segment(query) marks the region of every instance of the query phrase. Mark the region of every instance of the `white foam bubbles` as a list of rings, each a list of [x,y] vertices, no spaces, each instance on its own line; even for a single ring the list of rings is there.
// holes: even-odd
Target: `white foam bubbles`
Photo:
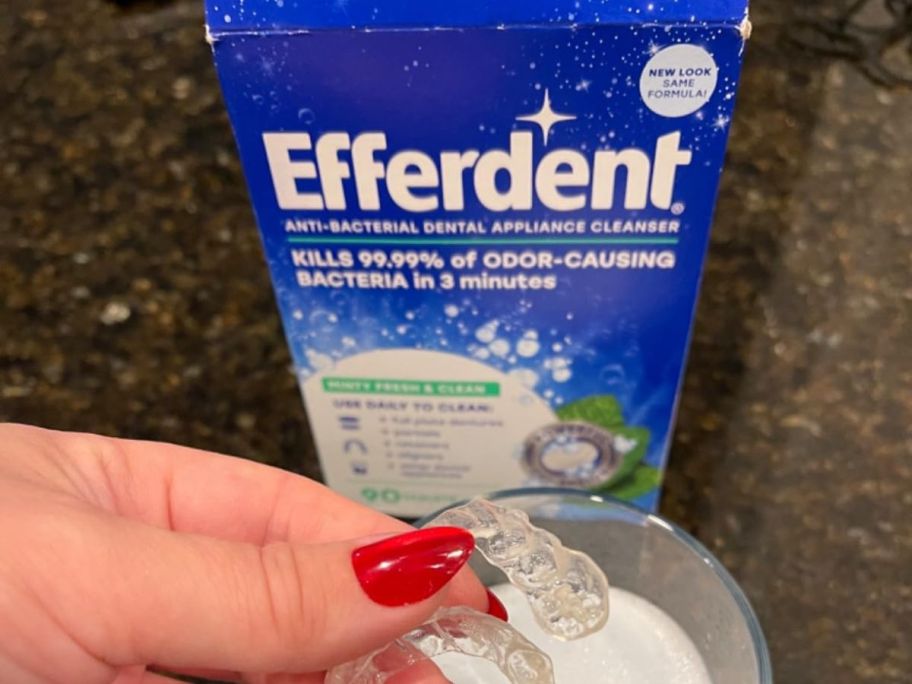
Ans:
[[[490,349],[491,353],[500,358],[506,357],[511,352],[511,346],[508,340],[501,338],[497,338],[490,343],[488,348]]]
[[[607,364],[599,373],[599,378],[602,383],[609,387],[614,387],[623,385],[626,379],[624,368],[619,364]]]
[[[539,352],[541,346],[538,340],[538,332],[530,330],[525,332],[522,337],[517,343],[516,348],[517,355],[527,358],[534,356]]]
[[[560,368],[552,371],[552,379],[556,382],[560,383],[567,382],[572,376],[572,371],[568,368]]]
[[[512,377],[528,388],[533,388],[539,383],[539,375],[533,370],[526,368],[517,368],[509,371],[508,376]]]
[[[559,383],[567,382],[572,376],[572,371],[570,367],[570,360],[565,357],[556,356],[545,360],[544,367],[551,371],[552,380]]]
[[[475,334],[476,339],[484,344],[488,344],[494,341],[496,337],[499,325],[499,322],[491,320],[476,329]]]
[[[309,314],[308,319],[309,323],[316,328],[321,328],[325,329],[331,327],[338,322],[338,316],[334,313],[320,309],[316,309]]]
[[[487,347],[482,347],[474,350],[472,353],[473,356],[481,360],[486,360],[490,358],[491,354]]]
[[[305,349],[305,355],[309,365],[316,371],[321,371],[331,369],[334,365],[334,361],[330,355],[318,351],[314,349]]]

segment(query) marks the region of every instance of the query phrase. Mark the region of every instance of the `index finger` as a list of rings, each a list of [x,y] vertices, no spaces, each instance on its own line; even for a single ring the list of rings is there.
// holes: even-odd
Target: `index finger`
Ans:
[[[321,484],[284,470],[238,458],[171,444],[111,438],[88,434],[45,431],[59,451],[74,462],[89,480],[102,487],[114,513],[173,531],[199,534],[235,541],[265,545],[273,542],[316,543],[339,541],[376,534],[400,532],[411,528],[407,524],[341,496]],[[470,571],[463,570],[451,584],[451,601],[484,607],[487,600],[482,586]]]

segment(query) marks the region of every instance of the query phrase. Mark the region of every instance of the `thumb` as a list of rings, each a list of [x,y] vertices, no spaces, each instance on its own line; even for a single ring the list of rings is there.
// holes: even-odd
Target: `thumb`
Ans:
[[[312,545],[281,543],[261,547],[163,530],[118,520],[116,534],[106,533],[100,543],[109,553],[99,569],[98,545],[79,561],[94,569],[92,583],[77,594],[85,604],[63,622],[77,631],[76,640],[110,664],[154,663],[167,668],[208,668],[252,672],[317,672],[381,646],[425,621],[443,601],[446,583],[464,566],[474,548],[473,535],[459,528],[428,528],[379,539]],[[73,587],[68,583],[68,606],[74,602]]]

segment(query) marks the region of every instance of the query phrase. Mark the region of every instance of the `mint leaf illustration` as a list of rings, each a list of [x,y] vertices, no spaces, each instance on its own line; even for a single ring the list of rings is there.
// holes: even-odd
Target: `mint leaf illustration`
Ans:
[[[659,470],[649,466],[639,465],[630,476],[614,485],[602,487],[597,491],[609,494],[619,499],[630,501],[646,494],[659,487],[661,480],[661,474]]]
[[[601,395],[587,397],[565,405],[556,410],[556,414],[561,421],[581,421],[590,423],[610,430],[615,427],[624,425],[624,421],[620,404],[612,395]]]

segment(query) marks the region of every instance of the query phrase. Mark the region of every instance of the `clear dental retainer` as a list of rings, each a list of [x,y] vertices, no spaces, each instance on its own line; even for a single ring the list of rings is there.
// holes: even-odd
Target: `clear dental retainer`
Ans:
[[[474,535],[477,549],[490,564],[500,569],[512,584],[523,593],[540,628],[559,639],[574,640],[591,634],[604,627],[609,615],[609,584],[604,573],[593,560],[583,553],[565,548],[556,536],[532,525],[525,512],[502,507],[477,497],[466,504],[446,510],[430,522],[428,526],[457,526],[468,530]],[[445,607],[438,610],[429,621],[382,648],[330,670],[325,680],[325,684],[384,684],[400,673],[446,653],[459,653],[489,660],[512,682],[522,684],[554,684],[551,659],[509,624],[467,607]]]

